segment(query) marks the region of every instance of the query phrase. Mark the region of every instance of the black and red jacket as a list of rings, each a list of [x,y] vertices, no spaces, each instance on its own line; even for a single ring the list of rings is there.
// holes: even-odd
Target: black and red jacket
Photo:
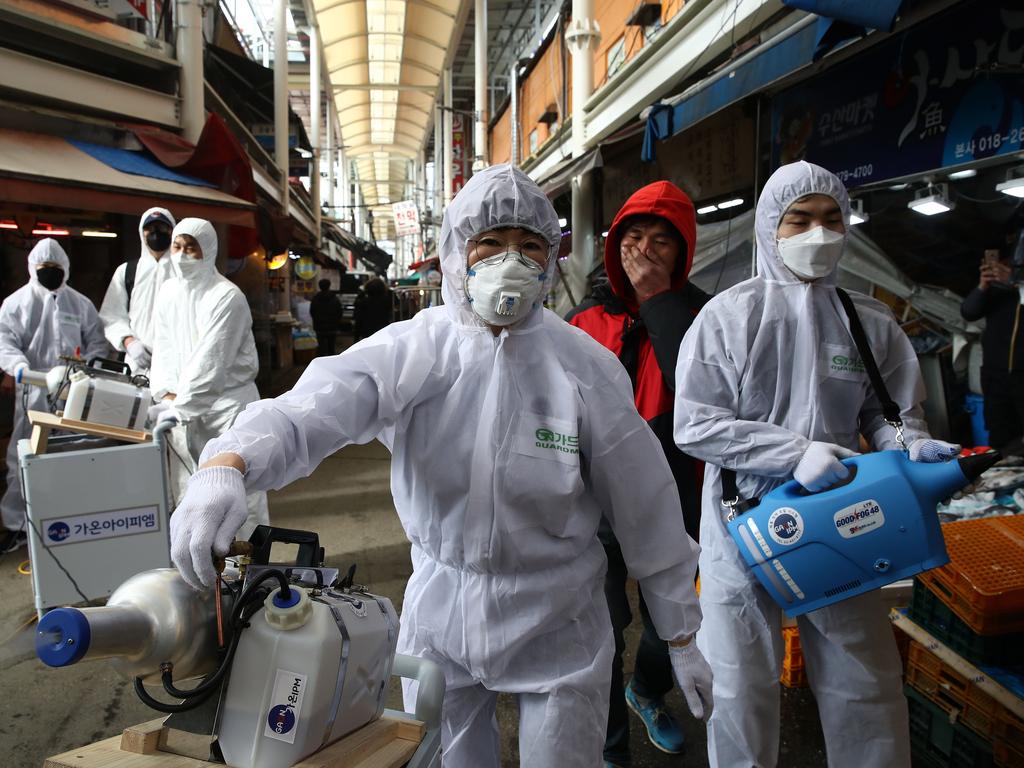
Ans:
[[[632,195],[615,217],[605,242],[604,262],[608,283],[599,287],[565,318],[569,323],[580,328],[618,356],[631,378],[636,406],[661,443],[677,484],[688,533],[696,540],[699,531],[702,464],[679,450],[673,440],[675,370],[680,344],[698,311],[711,297],[688,282],[696,241],[695,208],[687,195],[670,182],[661,181],[645,186]],[[683,242],[669,289],[639,304],[622,266],[620,250],[623,221],[639,214],[660,216],[670,222],[681,235]]]

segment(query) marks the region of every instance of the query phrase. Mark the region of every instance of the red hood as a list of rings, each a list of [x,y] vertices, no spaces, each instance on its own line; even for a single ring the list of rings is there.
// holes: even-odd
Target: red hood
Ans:
[[[678,260],[672,279],[672,290],[678,290],[686,284],[692,263],[696,240],[696,223],[693,203],[685,193],[671,182],[658,181],[641,188],[631,196],[617,214],[609,230],[605,245],[604,262],[610,285],[614,293],[634,313],[639,309],[635,298],[628,289],[628,282],[622,267],[620,249],[621,239],[620,226],[626,218],[637,214],[656,215],[669,221],[680,233],[686,244],[685,259]]]

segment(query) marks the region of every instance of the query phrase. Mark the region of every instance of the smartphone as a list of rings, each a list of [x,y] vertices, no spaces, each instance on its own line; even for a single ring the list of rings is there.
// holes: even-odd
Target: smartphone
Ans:
[[[998,249],[987,249],[984,253],[982,264],[982,266],[993,266],[999,262],[1000,252]]]

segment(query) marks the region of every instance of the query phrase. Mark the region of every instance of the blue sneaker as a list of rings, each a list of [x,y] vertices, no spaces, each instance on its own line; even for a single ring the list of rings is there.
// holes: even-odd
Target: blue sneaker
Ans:
[[[625,689],[625,699],[630,709],[639,716],[645,726],[649,739],[654,746],[663,752],[670,754],[679,754],[683,752],[685,737],[678,724],[665,708],[663,700],[647,699],[636,694],[631,683]]]

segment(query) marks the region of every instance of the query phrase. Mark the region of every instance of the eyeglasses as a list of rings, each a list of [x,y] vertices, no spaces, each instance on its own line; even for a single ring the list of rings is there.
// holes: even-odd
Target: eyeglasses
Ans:
[[[501,263],[511,255],[517,261],[528,267],[539,271],[543,270],[547,260],[549,247],[539,240],[527,239],[520,243],[503,243],[495,237],[485,236],[480,239],[467,239],[467,251],[472,247],[478,257],[478,261],[493,264]]]

